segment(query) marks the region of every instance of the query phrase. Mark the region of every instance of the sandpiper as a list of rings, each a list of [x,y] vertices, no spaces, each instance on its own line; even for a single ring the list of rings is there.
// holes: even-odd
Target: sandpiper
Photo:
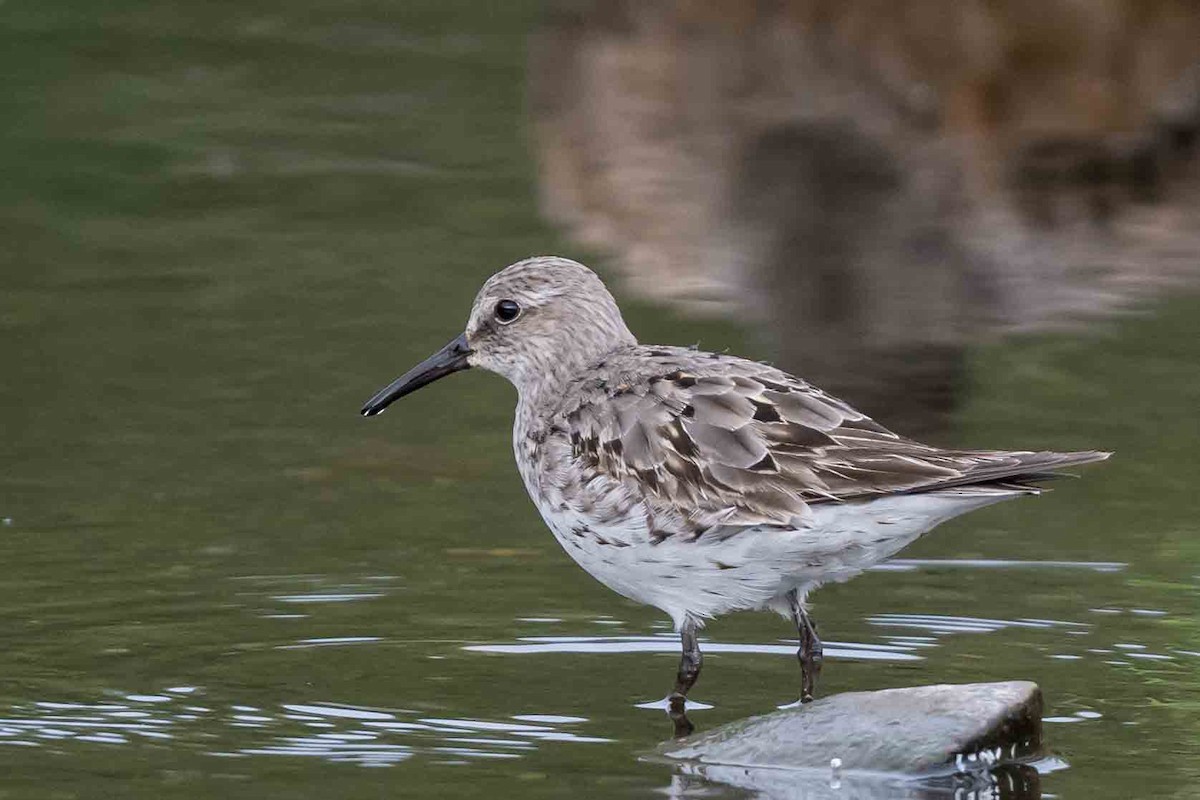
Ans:
[[[771,609],[790,619],[798,630],[802,701],[811,701],[822,663],[822,646],[805,604],[807,594],[823,583],[844,581],[887,558],[941,522],[974,509],[1039,491],[1036,484],[1054,469],[1106,459],[1106,452],[1042,452],[940,449],[905,438],[803,380],[759,362],[687,348],[638,344],[601,279],[584,265],[561,257],[535,257],[514,264],[493,275],[477,294],[464,333],[369,399],[361,414],[378,415],[393,401],[453,372],[476,366],[505,376],[518,390],[512,448],[526,489],[557,540],[582,568],[616,592],[669,613],[681,637],[682,655],[669,706],[679,714],[702,666],[696,631],[709,619],[734,610]]]

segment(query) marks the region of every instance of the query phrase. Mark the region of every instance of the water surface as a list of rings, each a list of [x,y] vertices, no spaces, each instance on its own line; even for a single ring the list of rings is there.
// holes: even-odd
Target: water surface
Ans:
[[[652,797],[673,783],[671,769],[638,758],[671,731],[657,704],[673,677],[677,648],[663,615],[620,599],[581,573],[545,531],[510,464],[511,387],[492,375],[456,375],[367,422],[356,411],[374,390],[457,333],[480,280],[527,253],[561,251],[607,264],[563,239],[539,216],[523,106],[526,36],[540,21],[537,4],[375,3],[105,4],[7,0],[0,25],[6,81],[0,200],[5,242],[0,318],[0,416],[6,452],[0,472],[0,676],[0,794],[13,797],[270,796]],[[1060,797],[1192,796],[1200,782],[1200,634],[1195,621],[1200,556],[1194,491],[1200,398],[1200,296],[1179,294],[1084,332],[1022,337],[969,348],[967,385],[946,437],[964,445],[1116,450],[1117,457],[1042,498],[985,510],[938,529],[886,568],[816,593],[814,611],[830,644],[823,693],[953,681],[1036,679],[1046,692],[1048,742],[1066,767],[1042,776],[1043,790]],[[794,701],[798,679],[789,626],[766,614],[721,619],[705,632],[706,666],[692,719],[703,728]],[[632,328],[645,339],[772,357],[762,337],[738,319],[698,321],[622,296]]]

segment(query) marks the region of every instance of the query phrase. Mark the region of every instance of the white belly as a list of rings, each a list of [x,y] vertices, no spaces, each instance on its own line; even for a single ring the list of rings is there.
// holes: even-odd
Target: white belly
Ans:
[[[748,528],[723,538],[672,536],[654,544],[641,521],[625,519],[624,524],[603,526],[574,515],[542,514],[564,549],[588,572],[614,591],[639,602],[657,607],[670,614],[678,628],[688,616],[698,622],[731,611],[769,608],[786,611],[785,594],[794,589],[802,596],[822,583],[845,581],[888,558],[939,523],[963,513],[1023,493],[965,489],[885,497],[863,502],[815,504],[810,524],[798,529]]]

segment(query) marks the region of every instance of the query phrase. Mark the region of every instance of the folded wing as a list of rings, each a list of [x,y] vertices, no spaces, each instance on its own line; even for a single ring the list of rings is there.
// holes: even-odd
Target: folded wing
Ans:
[[[715,526],[800,525],[811,504],[844,501],[876,495],[917,492],[1002,480],[1107,458],[1108,454],[1094,451],[1074,453],[943,450],[901,437],[839,400],[772,367],[736,358],[679,351],[681,355],[639,376],[623,376],[604,402],[581,403],[566,414],[573,456],[608,477],[635,482],[646,495],[648,509],[660,518],[663,529],[680,527],[699,533]]]

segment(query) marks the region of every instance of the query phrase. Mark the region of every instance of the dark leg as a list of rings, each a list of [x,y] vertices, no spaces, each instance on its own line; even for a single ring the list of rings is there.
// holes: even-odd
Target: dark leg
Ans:
[[[805,703],[813,701],[815,687],[823,662],[823,646],[817,634],[816,625],[802,607],[797,591],[793,590],[788,595],[791,606],[792,616],[798,632],[799,646],[797,655],[801,668],[802,677],[801,702]]]
[[[690,734],[694,728],[686,716],[685,711],[686,695],[698,679],[702,664],[702,655],[698,645],[695,623],[688,619],[681,629],[681,641],[682,651],[674,690],[669,697],[669,714],[675,723],[676,736],[685,736]]]

